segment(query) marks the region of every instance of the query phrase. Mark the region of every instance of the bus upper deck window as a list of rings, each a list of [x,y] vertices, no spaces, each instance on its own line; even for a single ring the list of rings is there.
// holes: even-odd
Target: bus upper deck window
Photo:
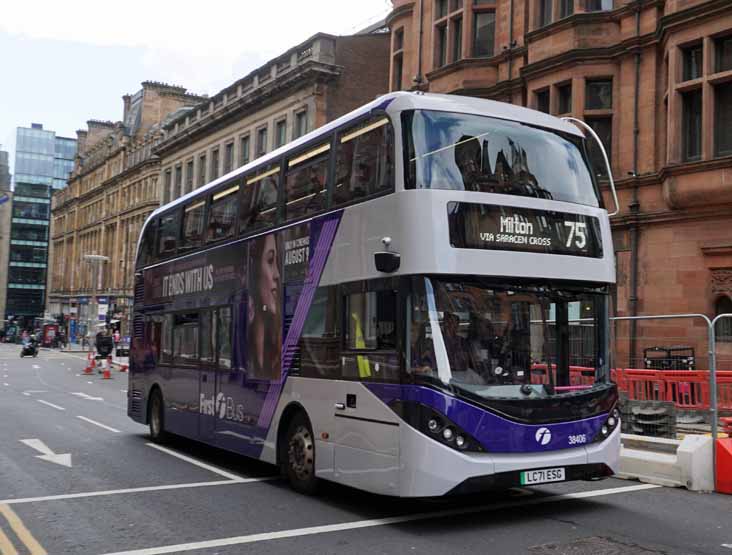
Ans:
[[[391,125],[388,118],[382,117],[375,119],[371,119],[362,124],[347,130],[338,137],[336,159],[336,176],[333,194],[334,206],[346,204],[359,198],[366,197],[379,192],[391,190],[393,186],[393,146]]]
[[[272,225],[277,221],[278,186],[280,166],[268,166],[258,173],[247,178],[240,197],[239,224],[239,232],[243,234]]]
[[[175,253],[177,245],[179,228],[178,223],[178,211],[163,215],[160,219],[160,227],[158,237],[158,256],[166,256]]]
[[[239,189],[239,185],[234,185],[214,194],[210,208],[209,220],[206,238],[207,242],[215,241],[233,236],[236,221],[237,211],[237,194]]]
[[[316,213],[324,209],[326,204],[327,180],[330,148],[330,144],[320,145],[294,157],[288,161],[286,177],[286,219],[290,220]]]
[[[183,218],[183,235],[180,247],[182,249],[192,249],[198,247],[202,244],[204,227],[205,203],[204,199],[191,204],[184,209]]]

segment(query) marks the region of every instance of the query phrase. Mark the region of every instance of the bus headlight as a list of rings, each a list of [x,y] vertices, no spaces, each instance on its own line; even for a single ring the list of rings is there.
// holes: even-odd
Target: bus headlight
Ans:
[[[620,421],[620,414],[618,409],[615,406],[610,412],[607,418],[603,424],[593,440],[593,442],[599,442],[603,441],[608,438],[618,425]]]
[[[415,401],[395,400],[388,405],[409,425],[431,439],[460,452],[485,452],[483,446],[473,437],[445,415],[426,405]]]

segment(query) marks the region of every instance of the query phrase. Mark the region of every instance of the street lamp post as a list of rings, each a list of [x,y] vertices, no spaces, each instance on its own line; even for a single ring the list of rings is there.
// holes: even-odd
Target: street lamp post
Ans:
[[[98,291],[99,271],[103,263],[109,261],[109,257],[101,255],[91,254],[86,254],[82,257],[92,265],[92,300],[90,313],[88,317],[87,332],[90,338],[89,345],[89,350],[92,351],[93,342],[95,337],[94,331],[98,322]]]

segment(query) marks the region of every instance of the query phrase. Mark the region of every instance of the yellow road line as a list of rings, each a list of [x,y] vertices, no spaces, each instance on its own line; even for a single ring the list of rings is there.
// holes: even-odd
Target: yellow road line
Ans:
[[[12,543],[5,533],[0,528],[0,554],[5,555],[18,555],[17,551]]]
[[[46,551],[34,537],[14,511],[7,505],[0,505],[0,512],[6,519],[17,536],[29,550],[31,555],[47,555]],[[10,553],[18,553],[14,551]]]

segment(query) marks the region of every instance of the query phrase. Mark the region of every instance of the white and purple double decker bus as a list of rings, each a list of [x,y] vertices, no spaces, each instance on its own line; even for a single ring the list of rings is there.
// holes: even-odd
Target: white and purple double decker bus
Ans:
[[[606,477],[617,468],[620,444],[616,386],[610,381],[608,354],[609,289],[616,279],[609,221],[591,166],[584,135],[572,124],[536,111],[492,101],[454,96],[399,92],[385,96],[156,210],[145,223],[138,248],[127,414],[136,421],[148,424],[153,441],[175,434],[278,465],[297,491],[314,492],[320,478],[392,496],[433,496],[541,483]]]

